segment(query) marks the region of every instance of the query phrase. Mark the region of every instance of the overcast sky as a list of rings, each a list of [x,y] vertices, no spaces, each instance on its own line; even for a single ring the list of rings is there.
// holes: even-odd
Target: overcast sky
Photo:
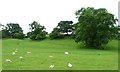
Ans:
[[[105,8],[111,13],[115,15],[115,17],[118,17],[118,4],[119,0],[0,0],[0,23],[6,25],[8,23],[17,23],[21,26],[24,31],[24,33],[27,33],[29,30],[29,24],[33,22],[34,21],[36,21],[40,23],[40,24],[45,26],[46,27],[46,31],[50,33],[54,27],[56,27],[59,21],[60,22],[62,20],[72,20],[73,22],[77,22],[77,19],[74,17],[76,17],[74,13],[76,12],[74,11],[81,9],[81,7],[88,7],[101,8]]]

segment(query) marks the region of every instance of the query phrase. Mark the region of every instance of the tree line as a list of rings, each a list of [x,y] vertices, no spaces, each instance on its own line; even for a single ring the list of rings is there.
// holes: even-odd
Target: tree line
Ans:
[[[53,30],[49,35],[48,32],[44,31],[46,30],[45,26],[39,25],[41,24],[35,21],[34,21],[30,24],[29,25],[30,32],[27,33],[27,36],[24,34],[22,29],[18,23],[10,23],[5,26],[1,25],[3,28],[0,32],[2,36],[0,37],[3,38],[15,38],[19,39],[30,38],[32,40],[42,40],[47,38],[48,35],[50,38],[51,39],[58,39],[70,36],[72,36],[72,37],[77,43],[81,42],[85,44],[85,46],[98,48],[99,49],[104,49],[106,45],[110,40],[114,38],[115,39],[120,39],[120,35],[119,34],[120,26],[116,25],[116,22],[119,20],[115,18],[113,14],[109,13],[105,8],[94,9],[93,7],[88,7],[86,8],[82,8],[79,10],[75,12],[76,18],[78,21],[78,22],[73,24],[73,21],[60,21],[56,27]]]

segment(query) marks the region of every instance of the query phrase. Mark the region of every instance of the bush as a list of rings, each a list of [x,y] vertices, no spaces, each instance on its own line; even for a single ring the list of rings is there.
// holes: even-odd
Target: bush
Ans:
[[[40,32],[42,33],[37,34],[35,39],[38,40],[42,40],[46,38],[46,33],[44,32]]]
[[[110,40],[111,40],[115,33],[114,34],[115,30],[115,27],[116,21],[113,14],[110,13],[105,9],[104,8],[96,9],[88,7],[89,8],[82,8],[76,12],[76,15],[78,19],[77,29],[76,27],[75,32],[75,40],[77,43],[82,42],[87,46],[89,47],[93,47],[98,49],[102,49],[106,48],[106,46]]]
[[[64,38],[64,35],[59,33],[60,32],[52,32],[54,33],[50,33],[49,36],[51,39],[57,39]]]
[[[21,32],[20,33],[16,33],[14,34],[14,38],[20,39],[24,39],[25,35]]]
[[[47,32],[43,31],[44,32],[41,32],[35,35],[36,34],[32,34],[30,37],[30,39],[35,40],[42,40],[46,38],[46,36]]]
[[[27,32],[27,34],[26,38],[30,38],[32,34],[31,32]]]
[[[11,36],[9,32],[7,31],[9,30],[4,29],[0,31],[1,33],[1,38],[11,38]]]
[[[30,39],[35,40],[36,36],[37,35],[32,35],[31,34]]]

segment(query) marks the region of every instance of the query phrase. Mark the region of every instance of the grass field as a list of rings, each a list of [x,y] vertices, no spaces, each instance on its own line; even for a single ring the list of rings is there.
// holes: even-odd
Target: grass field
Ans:
[[[47,39],[42,41],[32,41],[28,39],[23,40],[11,39],[5,39],[7,40],[3,40],[2,45],[2,65],[3,70],[117,70],[118,68],[118,42],[119,41],[115,40],[110,41],[105,50],[101,50],[85,48],[82,44],[79,44],[75,43],[73,39],[67,39],[55,40],[51,40]],[[73,66],[72,68],[68,68],[67,64],[68,64],[69,61]],[[18,52],[14,55],[12,55],[12,52],[16,50],[14,49],[18,49]],[[11,59],[12,61],[12,63],[10,63],[6,62],[6,59]],[[55,66],[54,68],[50,69],[49,66],[51,65],[54,64]],[[64,54],[65,50],[66,51],[70,53],[67,55]],[[18,57],[23,56],[23,60],[18,59],[20,58]],[[30,51],[31,53],[32,54],[28,54],[25,52]],[[50,55],[54,57],[49,57]]]

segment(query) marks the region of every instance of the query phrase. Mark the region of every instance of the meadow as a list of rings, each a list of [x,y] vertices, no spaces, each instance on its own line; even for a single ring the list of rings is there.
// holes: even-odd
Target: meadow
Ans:
[[[80,42],[80,44],[74,43],[76,42],[72,39],[69,39],[68,38],[64,39],[52,40],[48,39],[40,41],[33,41],[29,39],[22,40],[14,39],[4,39],[2,42],[2,69],[5,70],[117,70],[118,68],[118,42],[119,41],[115,40],[110,41],[105,50],[100,50],[92,48],[88,48],[84,47]],[[66,65],[69,63],[71,63],[73,66],[70,68]],[[13,61],[11,63],[7,62],[6,63],[6,59],[9,59]],[[12,55],[12,51],[13,52],[17,49],[18,53],[17,51],[15,55]],[[49,68],[50,65],[55,65],[55,67],[53,68]],[[69,52],[69,54],[67,55],[64,54],[64,52]],[[20,60],[20,56],[24,57],[22,58],[24,59]],[[27,53],[28,51],[32,53]],[[53,57],[50,57],[51,56]]]

